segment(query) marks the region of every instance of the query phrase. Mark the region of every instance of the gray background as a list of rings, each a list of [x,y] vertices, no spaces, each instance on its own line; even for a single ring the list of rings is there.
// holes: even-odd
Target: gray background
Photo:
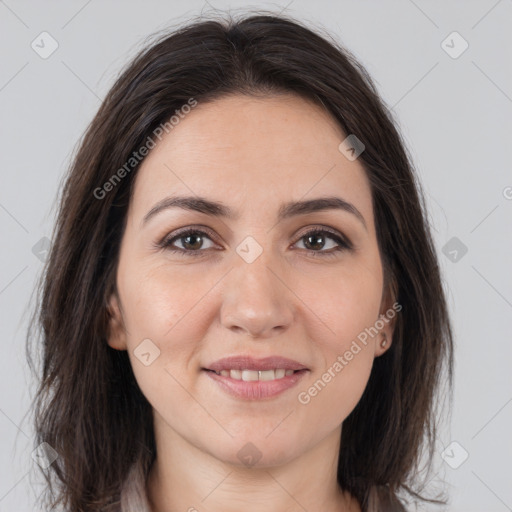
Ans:
[[[381,95],[396,116],[416,164],[425,189],[454,324],[456,340],[455,394],[451,422],[446,421],[436,456],[439,474],[433,480],[447,480],[452,502],[448,510],[456,512],[503,512],[512,510],[512,489],[510,478],[512,416],[511,347],[512,290],[510,221],[512,210],[511,136],[512,132],[511,32],[512,0],[450,1],[401,0],[389,1],[288,1],[250,4],[254,7],[286,12],[328,30],[360,59],[377,83]],[[0,227],[2,235],[0,291],[1,338],[0,376],[2,389],[0,407],[0,511],[33,511],[34,493],[40,489],[31,454],[33,448],[31,422],[27,414],[34,385],[25,360],[24,343],[29,300],[44,259],[44,237],[51,238],[54,215],[53,204],[75,144],[93,116],[116,74],[152,32],[187,20],[189,16],[212,11],[204,0],[135,2],[91,1],[34,2],[0,0],[1,65],[0,69],[1,147]],[[45,30],[58,42],[58,49],[45,60],[30,45]],[[444,50],[459,51],[462,42],[452,37],[441,43],[455,30],[470,44],[458,58],[453,58]],[[231,8],[235,13],[249,3],[211,0],[216,9]],[[470,456],[462,462],[465,451]]]

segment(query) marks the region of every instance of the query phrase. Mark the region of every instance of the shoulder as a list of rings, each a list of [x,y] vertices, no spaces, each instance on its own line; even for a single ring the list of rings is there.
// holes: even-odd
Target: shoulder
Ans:
[[[388,486],[375,486],[370,490],[367,507],[363,510],[367,512],[407,512],[407,510],[403,504],[396,495],[395,493],[390,490]]]
[[[134,464],[130,469],[129,473],[122,487],[120,498],[120,505],[119,512],[151,512],[148,499],[146,492],[146,482],[145,476],[140,465]]]

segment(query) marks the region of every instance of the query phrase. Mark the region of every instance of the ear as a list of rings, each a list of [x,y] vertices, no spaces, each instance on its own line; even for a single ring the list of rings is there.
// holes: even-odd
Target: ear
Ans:
[[[107,342],[110,347],[117,350],[127,350],[126,337],[126,333],[118,298],[115,292],[111,294],[107,308],[108,324]]]
[[[394,329],[396,324],[396,317],[399,313],[402,307],[396,300],[397,294],[397,284],[394,276],[388,284],[384,288],[378,322],[379,334],[376,339],[375,354],[376,357],[383,355],[392,346]]]

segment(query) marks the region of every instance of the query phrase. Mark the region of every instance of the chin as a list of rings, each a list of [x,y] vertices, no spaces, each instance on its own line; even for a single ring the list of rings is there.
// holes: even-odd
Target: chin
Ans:
[[[230,442],[230,446],[223,450],[216,450],[210,452],[215,458],[224,462],[240,468],[257,469],[263,469],[279,466],[289,462],[299,455],[296,450],[296,444],[293,444],[288,440],[286,447],[276,439],[272,442],[262,434],[252,436],[238,436]]]

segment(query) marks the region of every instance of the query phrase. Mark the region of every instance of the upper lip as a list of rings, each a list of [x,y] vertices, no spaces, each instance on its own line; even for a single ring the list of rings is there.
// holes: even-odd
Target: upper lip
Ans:
[[[269,370],[274,369],[297,370],[308,369],[306,366],[296,361],[286,358],[278,356],[273,356],[262,358],[255,358],[250,356],[241,355],[219,359],[203,369],[212,370],[218,372],[224,370],[229,370],[233,369],[238,370]]]

